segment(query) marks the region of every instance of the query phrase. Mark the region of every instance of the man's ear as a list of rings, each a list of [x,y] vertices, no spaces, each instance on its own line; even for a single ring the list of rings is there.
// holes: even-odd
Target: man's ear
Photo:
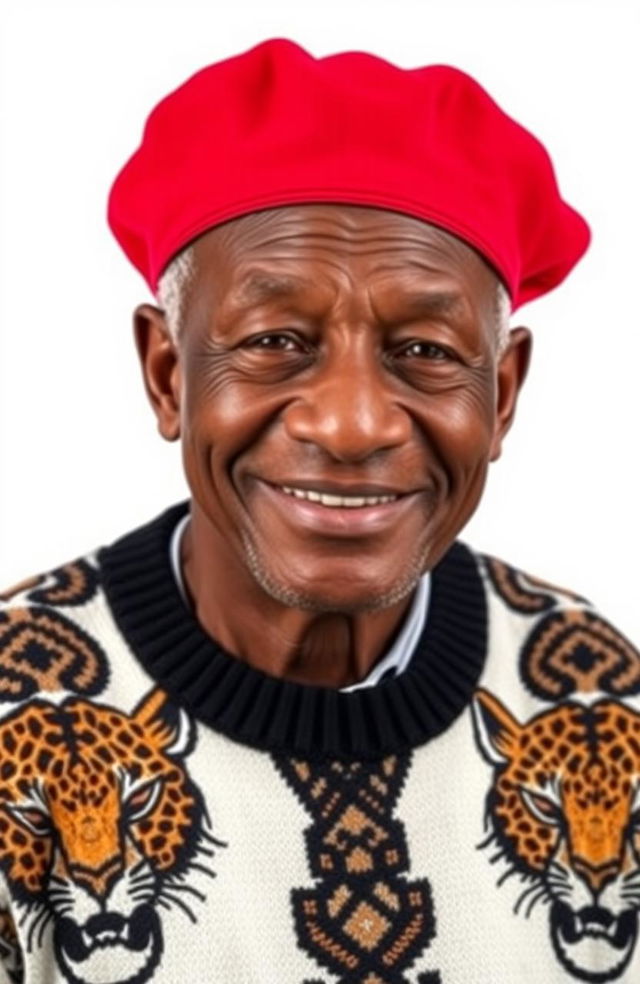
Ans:
[[[176,441],[180,436],[180,399],[181,377],[177,350],[169,332],[164,312],[155,306],[146,303],[138,306],[134,312],[133,323],[136,345],[141,365],[146,392],[157,419],[159,433],[168,441]]]
[[[518,395],[525,380],[530,362],[533,341],[531,331],[525,327],[519,327],[511,330],[508,344],[499,361],[497,369],[497,389],[496,420],[491,450],[490,461],[499,459],[502,449],[502,442],[514,419]]]

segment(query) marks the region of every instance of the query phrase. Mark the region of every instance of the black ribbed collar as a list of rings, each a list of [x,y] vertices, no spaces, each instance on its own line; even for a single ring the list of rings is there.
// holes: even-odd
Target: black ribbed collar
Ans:
[[[183,604],[169,561],[169,542],[177,521],[189,510],[187,501],[169,509],[150,523],[133,531],[99,553],[105,591],[118,627],[147,672],[181,705],[199,720],[235,740],[263,749],[315,758],[328,756],[368,758],[405,751],[437,736],[459,715],[469,701],[484,664],[487,635],[486,598],[475,558],[467,547],[456,541],[432,572],[428,618],[408,668],[401,676],[347,694],[330,688],[306,685],[271,677],[231,655],[209,636]]]

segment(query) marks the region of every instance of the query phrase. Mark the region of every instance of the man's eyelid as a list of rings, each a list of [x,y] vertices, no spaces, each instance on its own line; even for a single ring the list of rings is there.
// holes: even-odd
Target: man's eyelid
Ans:
[[[243,346],[254,347],[259,347],[262,340],[282,337],[298,344],[304,349],[308,349],[311,342],[309,338],[304,336],[299,329],[289,328],[282,328],[255,332],[243,339],[240,344]]]
[[[418,338],[414,338],[397,343],[394,347],[395,351],[400,354],[407,351],[414,346],[422,346],[426,349],[433,349],[440,353],[442,357],[441,362],[446,359],[459,361],[460,357],[451,347],[445,344],[428,339]],[[420,356],[415,357],[420,358]]]

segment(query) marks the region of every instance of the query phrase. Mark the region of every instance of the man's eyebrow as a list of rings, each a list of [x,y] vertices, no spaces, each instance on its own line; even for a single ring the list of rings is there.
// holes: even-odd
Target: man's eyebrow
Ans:
[[[233,292],[233,302],[241,308],[255,306],[294,296],[313,286],[312,281],[294,274],[278,274],[262,270],[250,270],[237,285]],[[405,292],[393,304],[394,311],[389,320],[395,321],[399,312],[403,318],[434,317],[450,315],[461,318],[466,314],[467,308],[463,296],[457,291],[437,289],[421,289]]]
[[[310,282],[294,275],[279,275],[261,271],[252,271],[237,286],[233,292],[234,302],[241,306],[259,305],[265,303],[295,294],[310,286]]]
[[[462,318],[467,312],[467,307],[463,295],[455,291],[431,290],[420,290],[408,292],[403,294],[397,305],[403,315],[407,314],[409,317],[453,315]]]

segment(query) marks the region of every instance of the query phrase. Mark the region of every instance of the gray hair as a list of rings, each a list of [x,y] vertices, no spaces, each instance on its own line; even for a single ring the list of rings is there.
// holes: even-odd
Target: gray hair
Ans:
[[[502,355],[508,346],[510,334],[511,298],[506,288],[501,280],[497,279],[496,283],[495,306],[496,338],[496,345],[498,357]]]
[[[184,320],[186,294],[195,274],[196,269],[194,247],[192,243],[173,259],[162,275],[158,283],[157,299],[165,314],[168,331],[175,344],[178,340]],[[509,294],[501,281],[496,280],[495,306],[496,340],[498,357],[502,355],[509,342],[511,305]]]
[[[177,342],[183,325],[187,290],[195,274],[195,256],[194,245],[190,244],[174,257],[163,273],[158,282],[157,289],[157,299],[160,306],[164,311],[168,331],[173,342]]]

